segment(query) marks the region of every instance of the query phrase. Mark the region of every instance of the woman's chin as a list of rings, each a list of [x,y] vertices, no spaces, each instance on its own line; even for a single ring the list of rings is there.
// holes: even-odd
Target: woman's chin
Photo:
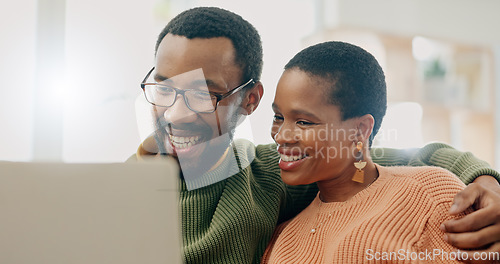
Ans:
[[[297,172],[293,173],[281,170],[281,177],[284,183],[288,185],[294,185],[292,186],[299,185],[306,185],[311,183],[311,182],[304,178],[308,177],[305,175],[299,175]]]

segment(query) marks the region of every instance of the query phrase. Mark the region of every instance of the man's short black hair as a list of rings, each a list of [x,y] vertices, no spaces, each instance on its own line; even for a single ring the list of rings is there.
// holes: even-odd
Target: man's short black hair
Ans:
[[[263,54],[260,36],[256,29],[248,22],[238,15],[227,10],[214,7],[197,7],[184,11],[171,20],[161,32],[156,43],[155,52],[156,53],[161,42],[166,35],[170,33],[174,35],[183,36],[189,39],[198,38],[206,38],[225,37],[231,40],[236,53],[236,64],[241,67],[243,74],[241,82],[245,82],[252,78],[255,81],[259,81],[261,76],[263,63]]]
[[[348,43],[335,41],[330,41],[311,46],[303,50],[294,56],[285,66],[285,70],[296,68],[307,73],[313,77],[320,77],[332,84],[331,85],[328,93],[328,101],[333,104],[339,106],[343,120],[370,114],[374,117],[375,122],[372,134],[370,138],[370,146],[381,125],[381,123],[386,112],[387,104],[386,85],[384,72],[374,56],[365,50],[359,47]]]

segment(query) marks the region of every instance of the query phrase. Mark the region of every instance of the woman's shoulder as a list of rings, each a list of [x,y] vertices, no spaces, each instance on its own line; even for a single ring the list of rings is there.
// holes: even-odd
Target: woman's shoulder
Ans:
[[[438,167],[426,166],[412,167],[408,166],[384,167],[379,166],[378,168],[380,173],[386,173],[406,183],[410,187],[422,189],[426,192],[435,197],[439,197],[448,196],[452,197],[465,187],[464,183],[456,176],[448,170]]]
[[[391,174],[396,177],[407,177],[415,179],[419,181],[429,181],[433,182],[438,181],[449,181],[453,182],[462,183],[456,175],[449,171],[445,169],[440,167],[428,166],[395,166],[391,167],[379,166],[377,168]]]

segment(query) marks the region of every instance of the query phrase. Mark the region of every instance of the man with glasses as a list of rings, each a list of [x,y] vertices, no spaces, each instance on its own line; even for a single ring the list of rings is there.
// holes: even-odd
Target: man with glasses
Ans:
[[[157,56],[157,66],[148,73],[141,85],[147,101],[155,106],[153,110],[156,128],[154,147],[158,147],[159,153],[175,155],[180,163],[188,190],[199,188],[219,181],[239,171],[233,158],[228,160],[228,147],[232,139],[232,133],[243,110],[238,107],[245,93],[243,90],[257,87],[249,104],[258,104],[262,92],[262,84],[258,84],[251,78],[239,85],[239,77],[233,73],[239,68],[231,60],[219,62],[210,59],[205,61],[204,55],[196,61],[198,69],[192,70],[192,63],[186,63],[186,59],[200,51],[199,46],[203,46],[202,52],[208,50],[218,58],[226,58],[231,51],[231,41],[225,38],[209,39],[194,39],[190,40],[176,35],[167,34],[164,39],[159,45]],[[232,167],[231,171],[213,174],[211,169],[221,158],[225,156],[226,166]],[[238,83],[236,87],[229,86]]]
[[[253,26],[236,14],[217,8],[195,8],[182,13],[169,22],[160,34],[156,46],[156,65],[145,77],[141,85],[154,117],[155,132],[141,144],[134,158],[139,160],[146,156],[170,155],[178,159],[182,172],[182,184],[180,198],[184,258],[187,263],[259,263],[261,257],[277,223],[292,217],[309,204],[318,192],[315,186],[287,186],[280,180],[279,157],[274,144],[256,146],[245,140],[233,140],[233,133],[241,118],[252,113],[257,107],[263,94],[263,87],[260,81],[262,69],[262,49],[259,35]],[[417,151],[383,149],[384,156],[373,160],[382,165],[435,165],[447,168],[468,184],[477,178],[477,182],[461,194],[458,212],[477,200],[479,216],[469,215],[460,221],[445,223],[447,232],[481,230],[475,233],[447,234],[450,242],[462,247],[487,245],[500,240],[499,216],[493,213],[499,210],[498,182],[492,177],[480,175],[491,175],[500,179],[498,173],[467,153],[462,153],[442,144],[431,144]],[[487,189],[483,187],[485,182],[491,185]],[[482,222],[476,221],[482,216]]]

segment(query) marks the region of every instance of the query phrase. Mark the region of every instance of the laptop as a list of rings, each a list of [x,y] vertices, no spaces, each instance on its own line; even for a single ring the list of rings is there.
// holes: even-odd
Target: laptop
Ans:
[[[172,159],[159,162],[104,164],[73,164],[0,162],[0,263],[5,264],[138,264],[182,263],[178,199],[178,166]]]

